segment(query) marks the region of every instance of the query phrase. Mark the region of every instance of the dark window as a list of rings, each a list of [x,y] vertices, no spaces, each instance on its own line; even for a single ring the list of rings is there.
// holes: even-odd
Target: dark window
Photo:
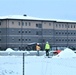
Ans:
[[[19,40],[20,42],[20,39]]]
[[[22,27],[24,24],[24,22],[22,22]]]
[[[74,34],[75,34],[75,33],[74,32]]]
[[[27,39],[24,40],[27,41]]]
[[[40,31],[36,31],[36,35],[42,35],[42,32]]]
[[[71,34],[73,34],[72,32]]]
[[[42,24],[36,24],[36,27],[41,28],[42,28]]]
[[[58,34],[57,31],[56,34]]]
[[[61,34],[61,32],[58,33]]]
[[[67,34],[66,31],[65,34]]]
[[[69,31],[68,34],[70,34]]]
[[[20,26],[20,22],[18,22],[19,27]]]
[[[20,31],[19,32],[20,34]]]
[[[58,25],[56,23],[56,27],[58,27]]]
[[[11,23],[14,24],[14,22]]]
[[[1,34],[1,30],[0,32]]]
[[[75,29],[75,24],[74,27]]]
[[[61,27],[60,23],[59,25],[59,29]]]
[[[38,35],[38,31],[37,30],[36,35]]]
[[[25,22],[25,26],[27,26],[27,22]]]
[[[28,40],[31,41],[31,39]]]
[[[24,41],[24,39],[21,40]]]
[[[31,33],[31,31],[28,32]]]
[[[51,26],[51,23],[49,23],[49,26]]]
[[[55,40],[58,41],[58,39]]]
[[[70,41],[70,39],[67,40]]]
[[[1,42],[1,38],[0,40]]]
[[[72,29],[72,24],[71,27]]]
[[[70,26],[68,24],[68,28],[70,28]]]
[[[67,28],[67,25],[65,25],[65,28]]]
[[[29,23],[29,27],[31,25],[30,21]]]
[[[61,40],[64,41],[64,39]]]
[[[62,34],[64,34],[63,31]]]
[[[1,21],[0,24],[1,26]]]
[[[27,33],[27,31],[24,32]]]
[[[61,41],[61,39],[58,40]]]
[[[24,31],[21,32],[24,33]]]

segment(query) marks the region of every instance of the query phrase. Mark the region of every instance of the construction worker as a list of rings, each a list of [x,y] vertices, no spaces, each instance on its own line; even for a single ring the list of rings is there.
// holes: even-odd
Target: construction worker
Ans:
[[[37,52],[37,56],[39,56],[39,52],[41,48],[40,49],[39,43],[37,43],[36,48]]]
[[[46,42],[45,47],[46,52],[46,56],[50,57],[49,56],[49,54],[50,46],[48,42]]]

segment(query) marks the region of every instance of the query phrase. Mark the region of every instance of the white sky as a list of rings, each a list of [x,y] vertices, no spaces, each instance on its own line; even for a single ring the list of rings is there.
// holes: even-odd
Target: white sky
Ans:
[[[0,16],[3,15],[3,16],[8,15],[21,15],[26,14],[30,16],[38,17],[42,18],[46,18],[61,19],[76,20],[76,0],[0,0]]]

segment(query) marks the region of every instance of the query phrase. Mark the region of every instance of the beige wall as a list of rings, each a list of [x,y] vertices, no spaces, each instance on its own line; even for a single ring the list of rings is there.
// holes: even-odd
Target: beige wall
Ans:
[[[22,20],[24,21],[20,20],[2,20],[4,21],[0,21],[1,23],[0,28],[7,28],[5,27],[10,28],[30,28],[35,29],[33,28],[38,29],[38,27],[36,27],[37,22],[38,23],[42,24],[42,28],[45,29],[50,29],[63,30],[67,30],[67,27],[65,26],[68,26],[68,30],[76,30],[76,24],[74,23],[65,23],[67,22],[62,23],[58,22],[60,23],[56,22],[52,22],[38,21],[28,21]],[[24,24],[25,25],[22,25],[22,21]],[[20,22],[20,26],[19,23],[18,22]],[[26,24],[27,22],[27,26]],[[30,26],[29,24],[30,22]],[[12,22],[13,22],[13,23],[12,24]],[[72,26],[72,27],[71,28],[71,26]]]
[[[2,20],[4,21],[0,21],[1,23],[0,28],[6,28],[7,27],[7,23],[6,20]]]

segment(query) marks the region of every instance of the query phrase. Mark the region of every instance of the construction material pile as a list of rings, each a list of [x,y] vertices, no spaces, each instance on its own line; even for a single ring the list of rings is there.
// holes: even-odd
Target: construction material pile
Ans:
[[[52,57],[55,58],[76,58],[76,53],[74,53],[74,51],[68,48],[65,49],[58,54],[58,55]]]

